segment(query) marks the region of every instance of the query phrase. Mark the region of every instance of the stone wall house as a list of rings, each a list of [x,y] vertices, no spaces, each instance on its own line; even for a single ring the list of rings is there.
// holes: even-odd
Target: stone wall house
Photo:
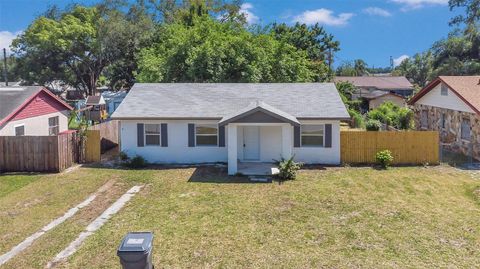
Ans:
[[[441,76],[424,88],[409,101],[409,104],[415,112],[415,125],[418,130],[434,130],[439,131],[441,143],[453,151],[469,156],[473,157],[480,161],[480,76]]]

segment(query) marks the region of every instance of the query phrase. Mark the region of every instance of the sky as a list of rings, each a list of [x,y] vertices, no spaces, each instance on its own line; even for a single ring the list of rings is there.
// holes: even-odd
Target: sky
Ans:
[[[436,41],[446,37],[452,29],[448,24],[449,20],[461,11],[449,11],[448,0],[295,0],[244,0],[241,11],[245,13],[248,23],[266,25],[273,22],[284,22],[288,24],[299,22],[310,24],[319,23],[340,42],[341,51],[336,54],[335,61],[336,66],[344,62],[362,58],[371,67],[386,67],[390,65],[390,57],[394,58],[395,65],[405,58],[426,50]],[[63,7],[74,2],[70,0],[0,0],[0,48],[8,47],[14,37],[26,29],[35,18],[53,4]],[[87,5],[93,4],[97,0],[76,0]]]

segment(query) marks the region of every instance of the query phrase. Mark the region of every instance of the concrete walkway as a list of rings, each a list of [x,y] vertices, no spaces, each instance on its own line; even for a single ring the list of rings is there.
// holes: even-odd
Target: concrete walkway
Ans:
[[[114,203],[108,208],[98,217],[87,226],[84,232],[83,232],[63,250],[59,253],[56,256],[52,261],[47,264],[46,268],[53,268],[57,264],[62,261],[66,260],[69,256],[73,255],[87,238],[100,228],[115,214],[134,196],[140,191],[143,186],[134,186],[123,195]]]
[[[64,215],[54,220],[37,232],[27,238],[22,242],[14,247],[8,252],[0,256],[0,266],[4,264],[34,243],[34,241],[41,237],[43,235],[50,230],[54,228],[73,216],[81,209],[87,206],[97,197],[97,192],[89,197],[81,203],[67,211]]]

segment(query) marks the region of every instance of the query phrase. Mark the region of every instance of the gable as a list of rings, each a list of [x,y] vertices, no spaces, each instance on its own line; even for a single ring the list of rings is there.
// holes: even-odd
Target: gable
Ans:
[[[279,118],[269,115],[262,111],[257,111],[255,112],[250,114],[233,121],[231,122],[236,123],[280,123],[285,122],[285,121]]]
[[[63,111],[70,109],[60,102],[55,98],[44,91],[40,91],[37,95],[30,100],[18,111],[10,119],[10,121],[20,120],[22,119],[44,115],[48,114]]]
[[[449,87],[447,95],[441,95],[441,89],[443,82],[441,82],[432,89],[425,94],[414,103],[419,104],[443,108],[471,113],[475,113],[475,111],[453,91]],[[448,87],[445,83],[444,85]]]

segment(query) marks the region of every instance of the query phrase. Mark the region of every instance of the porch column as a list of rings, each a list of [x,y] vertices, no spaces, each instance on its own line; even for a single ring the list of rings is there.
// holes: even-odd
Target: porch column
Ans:
[[[231,175],[235,175],[237,172],[237,126],[231,123],[227,125],[228,136],[227,134],[228,140],[227,146],[228,154],[228,174]]]
[[[289,159],[293,154],[293,127],[289,124],[283,124],[282,127],[282,157],[286,159]]]

